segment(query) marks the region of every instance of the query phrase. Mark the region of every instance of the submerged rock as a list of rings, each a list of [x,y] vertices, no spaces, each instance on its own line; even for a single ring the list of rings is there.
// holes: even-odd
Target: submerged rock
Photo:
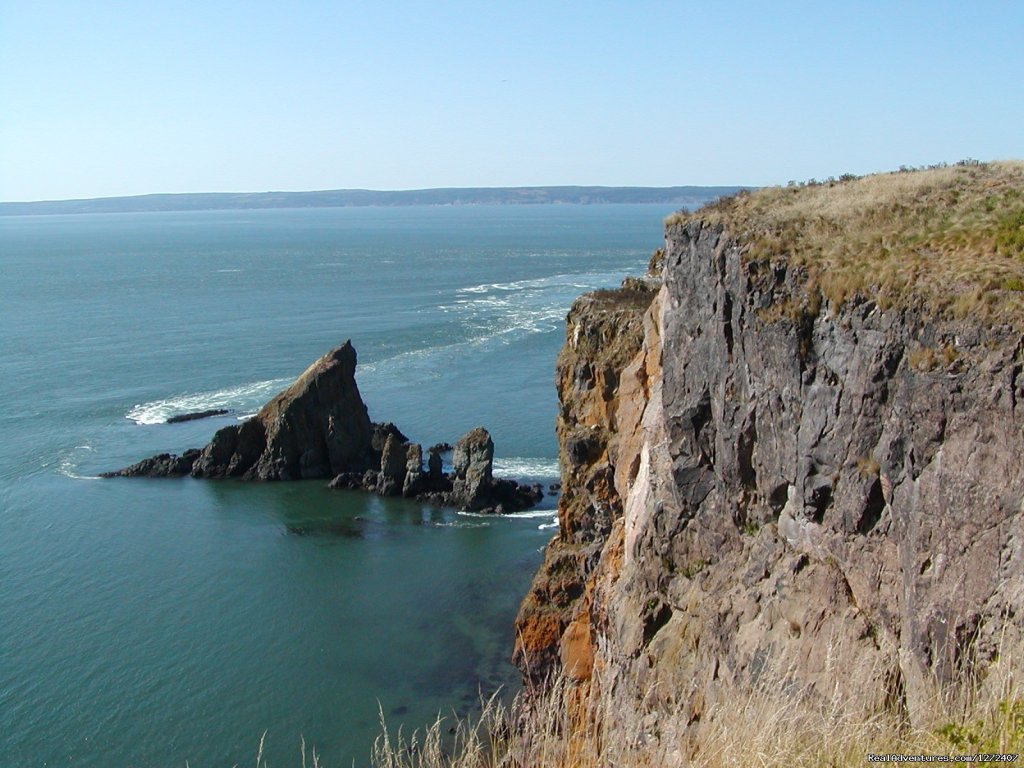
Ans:
[[[227,409],[220,408],[216,409],[211,409],[200,411],[174,415],[168,418],[165,423],[170,424],[180,423],[223,415],[227,415],[230,411]]]

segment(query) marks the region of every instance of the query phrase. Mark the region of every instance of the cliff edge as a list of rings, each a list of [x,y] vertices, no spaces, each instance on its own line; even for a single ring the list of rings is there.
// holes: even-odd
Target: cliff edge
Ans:
[[[942,687],[982,670],[1004,644],[1019,640],[1024,609],[1024,164],[994,162],[757,191],[667,219],[665,247],[645,279],[579,299],[571,309],[557,371],[562,478],[559,529],[518,615],[515,659],[526,677],[539,680],[556,671],[582,683],[600,669],[604,680],[644,696],[682,701],[693,725],[725,691],[755,685],[767,668],[784,669],[794,691],[886,706],[917,723]]]

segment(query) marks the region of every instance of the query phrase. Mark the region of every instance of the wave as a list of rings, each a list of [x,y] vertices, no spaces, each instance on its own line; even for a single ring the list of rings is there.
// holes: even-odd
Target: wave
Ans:
[[[454,350],[466,346],[469,342],[451,342],[400,352],[384,358],[369,362],[358,362],[357,378],[361,376],[369,376],[380,373],[390,373],[396,366],[403,370],[423,362],[429,362],[438,354],[450,350]]]
[[[519,512],[500,514],[492,512],[477,512],[460,510],[456,514],[463,517],[476,518],[481,518],[489,520],[518,519],[553,518],[557,525],[557,512],[552,509],[542,509],[540,510],[530,510]]]
[[[542,458],[520,457],[496,458],[493,464],[494,474],[503,477],[519,478],[523,477],[534,478],[556,479],[560,477],[560,467],[558,459]]]
[[[559,333],[563,330],[566,312],[582,291],[618,285],[625,274],[635,273],[636,269],[566,273],[509,282],[482,283],[456,289],[454,294],[434,307],[456,320],[461,332],[448,335],[448,340],[419,348],[402,351],[374,361],[360,362],[358,376],[372,380],[378,377],[390,377],[398,368],[408,377],[423,379],[439,378],[458,359],[498,345],[508,345],[537,334]]]
[[[613,285],[621,281],[624,275],[621,270],[609,271],[574,273],[564,273],[537,278],[526,279],[508,282],[486,283],[457,289],[457,293],[482,294],[495,291],[508,292],[545,289],[554,287],[561,288],[586,289],[603,285]]]
[[[523,519],[544,518],[551,518],[557,521],[557,513],[551,509],[543,509],[539,510],[531,510],[506,514],[504,517]]]
[[[523,335],[556,331],[562,327],[566,310],[582,291],[617,285],[623,277],[624,272],[616,270],[559,274],[507,282],[483,283],[457,289],[455,301],[439,306],[442,311],[459,315],[467,327],[483,336],[491,338],[516,338]]]
[[[268,399],[289,384],[293,380],[289,378],[281,378],[238,385],[224,389],[178,395],[168,398],[135,405],[126,413],[126,418],[140,425],[149,425],[165,423],[170,416],[181,413],[187,413],[220,408],[241,410],[247,413],[262,406]]]
[[[77,471],[81,455],[84,451],[90,453],[95,452],[94,448],[87,444],[76,446],[60,458],[57,469],[58,473],[75,480],[97,480],[102,479],[98,476],[94,475],[81,475]]]
[[[425,379],[438,378],[458,359],[493,345],[507,345],[533,335],[561,331],[568,308],[581,291],[618,284],[625,272],[617,270],[559,274],[508,282],[481,283],[456,289],[453,300],[436,308],[455,317],[463,330],[459,339],[401,352],[382,359],[360,363],[357,375],[362,378],[390,377],[397,368],[413,378]],[[242,421],[260,408],[269,398],[291,382],[291,377],[242,384],[223,389],[178,395],[134,405],[125,417],[139,425],[161,424],[175,414],[222,408],[245,414],[235,417]],[[495,463],[499,474],[513,476],[558,477],[557,463],[519,467],[511,459]],[[333,266],[336,262],[321,262],[318,266]]]

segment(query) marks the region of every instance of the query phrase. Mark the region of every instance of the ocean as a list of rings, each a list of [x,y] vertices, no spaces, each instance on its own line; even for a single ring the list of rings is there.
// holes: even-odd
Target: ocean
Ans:
[[[97,475],[160,452],[203,446],[216,429],[251,414],[325,352],[349,338],[358,352],[357,382],[374,421],[393,421],[416,443],[452,442],[475,425],[487,426],[496,444],[496,474],[548,485],[558,479],[553,365],[564,336],[564,315],[577,295],[644,271],[671,205],[556,205],[312,209],[0,217],[0,447],[0,766],[225,766],[253,762],[264,732],[264,755],[271,767],[298,766],[302,739],[330,766],[365,765],[381,719],[405,731],[472,710],[481,693],[516,690],[518,675],[509,662],[515,613],[554,529],[554,495],[530,512],[499,518],[465,515],[416,503],[326,489],[325,482],[259,483],[181,479],[95,479]],[[230,409],[223,417],[167,425],[168,416],[211,408]]]

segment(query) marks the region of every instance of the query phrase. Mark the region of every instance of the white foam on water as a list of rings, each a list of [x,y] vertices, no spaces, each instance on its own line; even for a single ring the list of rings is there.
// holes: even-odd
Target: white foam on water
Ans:
[[[556,517],[553,522],[545,524],[538,525],[538,530],[543,530],[557,528],[559,524],[557,517]]]
[[[511,513],[477,512],[461,510],[457,511],[458,516],[473,518],[480,518],[490,520],[519,519],[530,519],[551,518],[554,513],[555,524],[557,524],[557,516],[552,509],[547,509],[543,510],[531,510]]]
[[[218,390],[185,394],[135,405],[125,414],[127,418],[141,425],[163,424],[173,415],[220,408],[249,410],[261,407],[265,401],[289,384],[293,380],[282,378],[243,384]]]
[[[356,373],[357,377],[392,371],[396,367],[403,371],[427,363],[431,363],[434,356],[449,350],[455,350],[467,346],[469,342],[455,342],[448,344],[436,345],[420,349],[409,350],[372,362],[359,362]]]
[[[488,283],[458,289],[457,293],[466,293],[479,294],[497,291],[510,292],[541,289],[553,287],[583,289],[605,285],[614,285],[624,277],[623,273],[607,271],[604,272],[565,273],[536,278],[508,282]]]
[[[507,345],[536,334],[559,332],[563,329],[566,311],[580,293],[587,290],[618,285],[625,273],[617,271],[559,274],[546,277],[499,283],[487,283],[459,288],[448,302],[437,305],[437,309],[454,317],[465,331],[462,340],[402,352],[371,362],[360,362],[357,376],[372,378],[377,375],[391,375],[397,368],[408,376],[423,378],[437,378],[453,360],[494,345]]]
[[[511,341],[526,335],[556,331],[562,327],[567,309],[581,292],[601,287],[612,287],[620,283],[623,276],[620,272],[602,271],[598,272],[571,273],[507,282],[478,284],[457,289],[454,303],[439,306],[442,311],[459,315],[466,326],[477,333],[480,340]]]
[[[515,457],[499,458],[495,457],[493,465],[494,474],[501,477],[522,478],[520,477],[558,479],[560,475],[560,467],[558,459],[525,457]]]
[[[545,518],[551,518],[553,515],[553,510],[549,509],[545,509],[543,510],[532,510],[510,513],[502,516],[505,517],[522,519]],[[557,519],[557,515],[554,515],[554,519]]]
[[[69,478],[79,480],[97,480],[102,479],[98,476],[82,475],[77,472],[80,456],[84,453],[92,453],[95,449],[86,443],[85,445],[76,446],[61,457],[58,466],[57,471],[61,474]]]

